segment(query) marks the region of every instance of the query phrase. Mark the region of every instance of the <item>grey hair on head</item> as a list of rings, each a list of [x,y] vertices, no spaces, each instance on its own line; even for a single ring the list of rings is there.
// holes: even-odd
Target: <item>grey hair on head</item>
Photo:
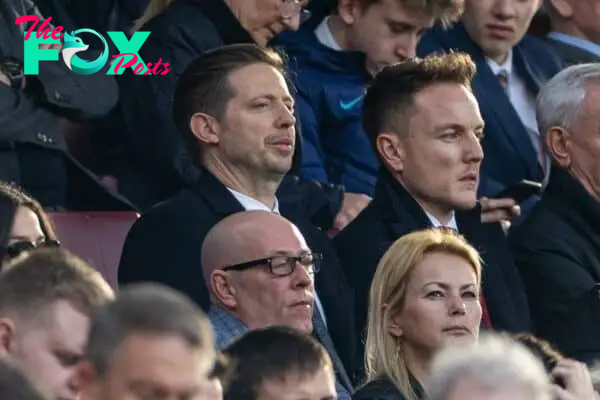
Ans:
[[[547,133],[552,127],[561,127],[569,130],[573,128],[573,124],[586,94],[586,84],[592,81],[596,81],[600,82],[600,63],[589,63],[576,65],[566,68],[557,74],[543,86],[537,97],[536,106],[536,110],[539,132],[543,135]]]
[[[446,400],[460,382],[465,381],[472,382],[475,386],[488,390],[497,390],[508,387],[518,388],[528,395],[530,400],[550,400],[550,381],[542,364],[526,347],[505,335],[498,335],[488,334],[480,337],[477,344],[466,347],[462,346],[446,348],[437,355],[432,366],[432,370],[429,385],[430,400]]]

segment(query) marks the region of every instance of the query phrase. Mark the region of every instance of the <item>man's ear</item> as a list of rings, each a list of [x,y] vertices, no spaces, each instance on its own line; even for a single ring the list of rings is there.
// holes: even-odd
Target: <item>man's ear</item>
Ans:
[[[219,125],[216,119],[208,114],[202,113],[195,113],[190,120],[190,130],[199,141],[205,144],[215,144],[219,142]]]
[[[552,11],[556,13],[562,17],[563,18],[571,18],[573,15],[573,8],[569,0],[552,0],[550,1],[552,9]]]
[[[359,4],[359,0],[338,0],[337,5],[337,11],[340,18],[345,24],[349,25],[354,23],[356,19],[357,14],[361,11],[361,5]]]
[[[225,306],[232,309],[237,308],[237,302],[236,289],[231,283],[231,275],[226,271],[217,269],[212,272],[210,276],[210,286],[214,297]]]
[[[76,388],[77,392],[82,394],[82,399],[90,399],[97,398],[93,393],[97,386],[95,385],[97,377],[96,371],[91,362],[85,360],[78,363],[74,372],[71,377],[70,385],[75,388]]]
[[[378,134],[376,140],[376,145],[377,151],[383,163],[394,172],[402,172],[403,170],[405,157],[404,144],[399,136],[396,133],[387,132]]]
[[[15,336],[16,328],[14,323],[11,319],[5,318],[0,318],[0,358],[6,357],[11,351],[14,347]]]
[[[552,127],[545,135],[545,144],[552,157],[553,161],[563,168],[568,168],[571,164],[571,142],[570,133],[562,127]]]

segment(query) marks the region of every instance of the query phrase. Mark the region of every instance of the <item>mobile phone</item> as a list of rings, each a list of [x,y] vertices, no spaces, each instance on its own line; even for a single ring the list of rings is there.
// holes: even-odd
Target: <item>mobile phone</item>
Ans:
[[[535,195],[540,195],[542,192],[542,184],[538,182],[527,180],[523,180],[515,184],[511,185],[493,197],[498,198],[510,198],[514,200],[518,204],[522,203],[529,198]]]

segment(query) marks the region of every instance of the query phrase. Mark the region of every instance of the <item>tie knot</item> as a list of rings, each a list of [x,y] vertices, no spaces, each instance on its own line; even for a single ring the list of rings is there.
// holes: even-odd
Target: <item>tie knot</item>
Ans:
[[[499,71],[496,76],[498,81],[503,88],[504,89],[506,90],[508,87],[508,75],[506,71]]]

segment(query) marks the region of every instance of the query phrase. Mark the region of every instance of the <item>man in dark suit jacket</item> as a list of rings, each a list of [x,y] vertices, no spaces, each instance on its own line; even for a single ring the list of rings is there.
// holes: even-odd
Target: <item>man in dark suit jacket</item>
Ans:
[[[476,63],[477,73],[473,82],[473,87],[485,124],[485,134],[482,144],[485,154],[481,170],[480,195],[494,197],[506,187],[526,179],[539,182],[545,181],[549,171],[549,160],[541,144],[535,117],[535,97],[541,85],[563,68],[561,60],[544,41],[525,35],[541,0],[508,0],[501,2],[493,0],[467,0],[461,22],[446,31],[438,26],[426,35],[419,45],[418,54],[423,55],[435,52],[455,50],[468,53]],[[533,200],[524,205],[524,214],[528,211]]]
[[[40,20],[38,27],[44,20],[31,0],[0,0],[0,180],[16,182],[48,208],[64,208],[76,210],[130,210],[134,207],[124,197],[102,185],[96,177],[69,153],[65,136],[65,122],[96,118],[108,113],[117,102],[118,92],[115,79],[100,72],[92,75],[80,75],[70,70],[62,60],[39,62],[39,75],[26,75],[22,81],[17,70],[22,73],[24,34],[31,25],[16,25],[15,21],[19,16],[37,15]]]
[[[600,19],[600,8],[596,7],[590,7],[588,2],[567,0],[561,3],[562,7],[555,7],[552,0],[544,0],[544,11],[547,15],[550,21],[551,31],[547,36],[548,42],[561,57],[567,65],[596,62],[600,62],[600,27],[598,23]]]
[[[540,127],[545,134],[545,142],[552,156],[554,165],[546,192],[525,222],[511,233],[510,240],[523,280],[531,309],[532,320],[537,335],[550,341],[567,356],[591,363],[600,359],[600,185],[600,147],[597,143],[598,127],[600,123],[600,63],[572,66],[558,74],[543,88],[538,99],[538,116]]]
[[[454,53],[446,56],[428,57],[421,61],[412,61],[386,68],[376,76],[365,97],[363,113],[364,127],[384,167],[380,173],[373,201],[351,224],[334,239],[342,264],[355,291],[357,329],[365,329],[370,285],[380,259],[394,241],[408,233],[433,226],[444,226],[456,230],[463,235],[479,250],[484,262],[483,274],[484,320],[488,327],[516,332],[529,330],[528,310],[521,282],[507,246],[502,229],[498,223],[482,223],[481,209],[477,205],[477,185],[483,153],[479,141],[483,133],[483,122],[470,86],[475,67],[467,55]]]
[[[354,339],[350,332],[353,325],[352,312],[352,299],[333,248],[326,235],[293,208],[287,208],[277,202],[276,191],[292,162],[295,135],[293,109],[293,100],[284,81],[282,60],[275,54],[252,45],[238,45],[219,49],[201,57],[189,66],[179,82],[174,101],[175,121],[193,158],[197,160],[202,172],[193,186],[144,213],[133,226],[126,239],[119,268],[119,283],[124,284],[139,281],[157,281],[182,291],[208,311],[210,304],[208,293],[203,280],[201,264],[201,247],[207,233],[215,224],[228,215],[246,210],[266,210],[280,213],[293,222],[302,232],[312,250],[324,254],[323,266],[316,279],[316,289],[322,303],[330,332],[340,356],[348,368],[353,368]]]
[[[284,29],[294,30],[298,28],[302,9],[308,1],[290,2],[284,7],[269,0],[250,2],[246,0],[176,0],[162,13],[145,25],[141,30],[153,32],[140,50],[140,56],[145,60],[162,60],[169,63],[172,69],[168,74],[149,77],[124,74],[119,81],[121,92],[121,115],[117,125],[127,128],[125,133],[115,129],[119,160],[112,165],[119,180],[130,183],[131,191],[125,193],[144,209],[175,194],[182,188],[194,184],[199,171],[185,150],[171,118],[172,108],[171,100],[177,79],[194,59],[207,51],[224,45],[242,43],[256,43],[265,47],[274,34]],[[301,158],[301,143],[298,139],[293,167],[279,189],[280,201],[302,208],[317,223],[327,229],[333,225],[341,229],[350,219],[354,218],[367,203],[362,197],[346,196],[342,187],[325,183],[295,179]],[[110,148],[110,154],[115,155],[114,144],[104,146]]]

